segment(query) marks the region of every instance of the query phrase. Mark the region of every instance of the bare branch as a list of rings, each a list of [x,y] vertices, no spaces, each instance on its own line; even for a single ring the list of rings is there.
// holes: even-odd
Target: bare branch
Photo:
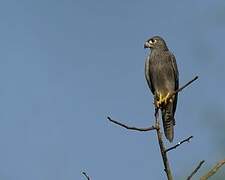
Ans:
[[[194,137],[192,136],[180,142],[176,145],[168,149],[166,149],[163,141],[162,134],[161,129],[160,131],[159,114],[159,108],[155,107],[155,125],[150,127],[145,128],[141,128],[133,127],[127,125],[119,122],[108,117],[107,118],[109,121],[122,127],[130,130],[141,131],[147,131],[156,130],[157,134],[158,141],[162,158],[164,166],[164,171],[166,172],[167,178],[169,180],[173,180],[172,172],[170,168],[169,162],[167,156],[167,152],[181,145],[182,143],[187,142],[192,138]],[[177,90],[170,94],[171,95],[167,98],[169,99],[173,97],[176,94],[181,91],[193,82],[198,79],[198,76],[197,76],[183,86],[181,87]],[[195,171],[192,174],[189,179],[195,174],[200,167],[197,167]],[[201,167],[201,164],[200,165]]]
[[[167,152],[176,148],[185,142],[188,142],[189,144],[191,138],[192,140],[193,136],[192,136],[189,137],[179,142],[175,145],[165,150],[167,151],[164,152]]]
[[[86,178],[87,180],[91,180],[89,176],[88,176],[86,172],[82,172],[82,173]]]
[[[118,125],[130,130],[141,131],[147,131],[156,130],[156,127],[154,126],[149,127],[145,128],[140,128],[128,126],[124,124],[112,119],[109,117],[107,117],[108,120]]]
[[[165,173],[166,171],[167,179],[169,180],[173,180],[172,172],[170,168],[169,162],[167,157],[166,148],[165,148],[162,136],[162,134],[160,130],[159,115],[158,110],[156,107],[155,120],[155,127],[157,127],[156,132],[157,130],[157,136],[160,149],[161,155],[163,160],[164,168]]]
[[[195,76],[194,78],[181,87],[175,91],[171,94],[170,95],[168,98],[169,99],[173,97],[173,95],[174,95],[182,91],[182,90],[188,86],[196,80],[198,79],[198,76]]]
[[[219,161],[212,169],[200,178],[200,180],[206,180],[217,172],[221,166],[222,167],[225,163],[225,159],[224,159],[220,161]]]
[[[172,172],[170,168],[169,162],[167,156],[167,152],[172,149],[170,148],[171,149],[166,150],[166,149],[163,142],[161,130],[160,132],[159,116],[158,109],[156,106],[155,111],[155,125],[157,133],[158,142],[160,147],[161,155],[163,160],[164,168],[166,169],[164,169],[167,175],[167,179],[169,180],[173,180]],[[172,93],[168,98],[169,99],[173,97],[176,94],[181,91],[193,82],[198,79],[198,76],[197,76],[183,86],[181,87],[177,90]],[[192,137],[190,138],[189,136],[188,140],[185,140],[180,143],[181,144],[191,139]],[[177,145],[171,148],[173,149],[174,149],[180,145]]]
[[[194,170],[190,175],[191,176],[188,176],[187,180],[190,180],[197,172],[201,167],[202,165],[205,161],[203,159]]]

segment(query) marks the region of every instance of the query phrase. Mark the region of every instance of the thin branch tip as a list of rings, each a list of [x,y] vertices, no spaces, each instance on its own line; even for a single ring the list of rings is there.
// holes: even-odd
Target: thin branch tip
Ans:
[[[177,147],[186,142],[188,142],[189,144],[190,140],[194,137],[192,136],[191,136],[187,138],[181,141],[180,141],[175,145],[165,150],[166,154],[169,150],[170,151],[177,148]]]
[[[167,98],[170,99],[175,95],[180,92],[188,86],[198,79],[198,76],[196,76],[191,80],[189,81],[184,85],[180,87],[172,93],[171,92],[170,96]]]
[[[199,77],[200,76],[195,76],[194,80],[197,80]]]
[[[85,177],[87,180],[91,180],[89,176],[88,176],[86,172],[83,171],[82,173]]]
[[[200,161],[200,163],[198,165],[192,172],[188,177],[187,180],[191,180],[191,179],[197,172],[201,167],[205,161],[206,160],[204,160]]]
[[[216,173],[225,163],[225,159],[221,160],[220,161],[216,163],[217,164],[212,167],[214,168],[212,168],[204,175],[199,179],[202,180],[207,180],[208,179]]]
[[[153,126],[145,128],[140,128],[129,126],[125,124],[118,121],[114,120],[109,117],[106,118],[109,120],[109,121],[122,127],[130,130],[141,131],[141,132],[154,130],[158,129],[154,126]]]

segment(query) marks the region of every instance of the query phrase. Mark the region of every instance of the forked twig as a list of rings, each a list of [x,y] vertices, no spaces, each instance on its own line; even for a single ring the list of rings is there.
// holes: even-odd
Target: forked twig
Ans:
[[[145,128],[141,128],[133,127],[127,125],[119,122],[108,117],[107,118],[109,121],[122,127],[130,130],[141,131],[147,131],[156,130],[157,134],[158,141],[162,158],[163,159],[164,169],[166,173],[167,177],[168,180],[173,180],[172,172],[170,168],[169,162],[167,156],[167,152],[179,146],[183,143],[188,141],[194,136],[191,136],[188,138],[182,141],[178,144],[166,150],[163,140],[161,130],[160,131],[159,115],[158,108],[156,108],[155,111],[155,125],[150,127]],[[183,86],[178,89],[169,95],[168,99],[172,98],[175,94],[181,91],[193,82],[198,79],[198,76],[197,76]],[[194,172],[195,173],[198,171]]]

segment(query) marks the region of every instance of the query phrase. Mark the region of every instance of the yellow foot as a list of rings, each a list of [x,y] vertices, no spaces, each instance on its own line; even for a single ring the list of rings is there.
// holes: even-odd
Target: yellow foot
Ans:
[[[172,101],[171,97],[170,99],[168,99],[170,95],[170,93],[167,93],[167,94],[164,98],[161,93],[158,93],[158,99],[156,99],[155,103],[158,109],[159,108],[165,106],[170,102],[172,102]]]
[[[157,108],[160,108],[162,104],[163,100],[162,94],[157,92],[155,99],[155,104]]]
[[[170,93],[167,93],[166,97],[164,97],[162,101],[163,101],[164,105],[167,105],[168,104],[168,100],[172,100],[170,99],[168,99],[170,95]]]

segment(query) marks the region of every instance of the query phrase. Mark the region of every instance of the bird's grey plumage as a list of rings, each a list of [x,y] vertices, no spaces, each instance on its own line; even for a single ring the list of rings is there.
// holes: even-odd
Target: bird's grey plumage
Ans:
[[[151,51],[146,60],[145,65],[145,75],[148,85],[152,92],[156,101],[159,98],[157,94],[161,94],[164,98],[168,93],[172,93],[179,88],[179,75],[178,71],[175,57],[169,50],[164,40],[160,36],[156,36],[151,38],[145,42],[145,48],[150,48]],[[175,121],[174,117],[176,109],[177,103],[177,93],[168,103],[165,107],[161,107],[162,118],[163,122],[164,132],[167,139],[172,142],[174,135],[174,129]]]

